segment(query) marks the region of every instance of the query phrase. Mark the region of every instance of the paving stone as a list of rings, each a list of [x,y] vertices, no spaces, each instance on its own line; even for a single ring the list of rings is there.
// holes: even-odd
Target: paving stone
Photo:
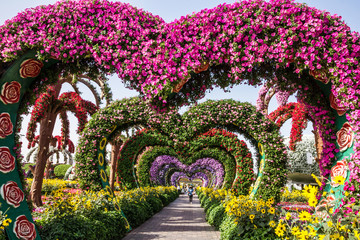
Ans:
[[[133,230],[124,237],[123,240],[220,240],[220,232],[216,230],[205,221],[205,214],[203,208],[201,208],[199,200],[195,194],[192,205],[189,201],[186,195],[182,194],[180,197],[152,217],[140,226]]]

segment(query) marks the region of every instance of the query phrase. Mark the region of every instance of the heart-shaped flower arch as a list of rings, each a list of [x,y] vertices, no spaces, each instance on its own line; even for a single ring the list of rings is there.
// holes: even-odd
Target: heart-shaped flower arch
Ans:
[[[118,173],[126,187],[136,187],[136,181],[134,168],[137,157],[147,146],[169,146],[176,150],[171,152],[165,152],[147,160],[144,165],[140,159],[138,170],[144,177],[140,182],[145,183],[153,160],[160,155],[170,155],[182,160],[189,165],[198,160],[188,156],[206,147],[215,147],[223,149],[235,159],[236,175],[235,179],[231,180],[233,188],[240,194],[247,194],[254,179],[253,175],[251,155],[244,142],[238,140],[235,134],[217,129],[211,130],[213,128],[226,128],[239,133],[248,138],[254,147],[259,149],[257,158],[260,169],[252,194],[266,199],[272,197],[279,200],[280,190],[285,180],[285,164],[286,160],[285,149],[277,126],[256,111],[255,107],[248,103],[242,103],[232,100],[208,101],[193,107],[181,116],[175,111],[162,114],[158,114],[139,98],[131,98],[116,102],[105,108],[98,111],[88,123],[79,142],[78,148],[79,150],[75,158],[78,163],[77,170],[81,187],[97,189],[108,186],[107,179],[104,168],[105,147],[107,142],[111,140],[115,133],[139,124],[153,131],[142,131],[124,144],[121,150],[121,160],[118,165]],[[99,149],[94,149],[93,145],[88,143],[97,143]],[[232,171],[231,167],[225,171]],[[221,160],[217,156],[215,160]],[[146,170],[142,171],[143,166]]]
[[[323,157],[320,162],[320,167],[324,169],[323,173],[328,176],[335,159],[341,160],[349,156],[354,145],[354,153],[349,161],[349,182],[355,194],[359,188],[359,127],[357,123],[360,119],[357,91],[360,76],[359,67],[360,45],[359,34],[353,31],[336,16],[289,0],[253,1],[245,1],[232,4],[225,4],[213,9],[207,9],[191,16],[187,16],[168,24],[158,17],[134,8],[127,4],[108,2],[104,0],[85,0],[81,1],[67,1],[24,11],[0,27],[0,43],[1,77],[0,84],[2,89],[1,116],[1,149],[7,149],[0,153],[10,156],[3,164],[6,170],[1,172],[3,184],[13,180],[21,187],[21,182],[18,176],[18,167],[11,167],[14,163],[13,158],[19,159],[16,152],[19,147],[15,145],[14,136],[19,103],[26,105],[22,96],[35,78],[37,84],[46,85],[52,81],[41,82],[37,72],[54,66],[53,58],[58,60],[56,69],[79,73],[116,72],[131,87],[138,90],[160,108],[165,108],[166,104],[179,105],[201,98],[205,90],[216,84],[225,87],[240,83],[247,79],[250,84],[255,84],[264,79],[273,79],[276,74],[284,90],[294,82],[303,96],[311,115],[320,119],[315,124],[321,131],[324,142]],[[329,126],[333,120],[323,108],[318,107],[322,102],[329,103],[325,98],[318,102],[306,97],[319,94],[316,84],[319,84],[327,100],[331,91],[334,96],[337,110],[348,111],[347,116],[336,116],[336,129]],[[9,233],[14,238],[21,236],[19,224],[26,224],[25,219],[32,219],[24,201],[20,205],[21,211],[11,207],[7,214],[14,220],[11,226],[15,230]],[[347,117],[354,142],[344,150],[340,139],[336,148],[341,147],[344,151],[338,153],[334,151],[335,130],[343,129]],[[13,89],[17,96],[10,96],[5,89]],[[2,199],[2,209],[7,209],[9,205]],[[32,230],[29,238],[39,238]],[[311,78],[309,74],[323,83],[316,83]],[[37,54],[31,53],[23,54],[33,48]],[[308,83],[312,91],[304,92]],[[342,139],[347,138],[339,134]]]
[[[166,179],[164,177],[166,174],[165,167],[170,166],[177,169],[177,171],[181,171],[187,174],[191,174],[192,176],[197,172],[204,170],[210,172],[213,179],[212,186],[218,189],[223,184],[224,176],[224,168],[220,162],[212,158],[205,158],[199,159],[195,162],[189,166],[187,166],[181,162],[176,158],[172,156],[166,155],[161,155],[155,158],[150,169],[150,179],[154,182],[165,186]]]
[[[174,146],[174,144],[163,147],[159,147],[160,143],[152,142],[153,138],[151,132],[143,131],[127,141],[122,148],[120,160],[118,167],[118,173],[121,177],[124,184],[128,187],[134,187],[134,176],[131,174],[133,169],[128,166],[134,166],[134,162],[137,158],[136,169],[137,181],[140,186],[147,186],[151,184],[150,180],[155,178],[156,174],[151,172],[155,160],[161,155],[169,156],[176,161],[181,158],[181,166],[177,166],[180,168],[191,170],[191,166],[185,167],[185,165],[195,166],[200,159],[216,159],[222,166],[225,171],[225,175],[224,179],[218,182],[220,186],[227,188],[232,188],[240,194],[247,194],[250,186],[254,179],[254,174],[252,170],[252,164],[251,154],[246,146],[245,142],[238,140],[236,135],[224,130],[216,129],[212,129],[183,145]],[[142,150],[150,145],[156,147],[139,155]],[[212,164],[203,163],[199,165],[209,166]],[[216,170],[215,165],[211,168]]]
[[[226,150],[217,148],[204,148],[204,149],[194,152],[186,159],[187,161],[182,160],[187,163],[191,163],[198,159],[205,158],[210,158],[215,159],[223,165],[225,173],[224,180],[222,184],[222,187],[227,189],[232,187],[233,183],[236,178],[236,164],[234,157],[229,154]],[[149,172],[150,172],[151,165],[154,160],[157,156],[166,155],[181,157],[175,149],[168,146],[164,147],[157,146],[150,150],[143,153],[137,163],[136,174],[137,179],[136,180],[140,186],[147,186],[151,185]],[[129,156],[135,156],[129,152],[131,151],[124,151],[122,157],[128,155]],[[133,177],[129,179],[124,179],[128,182],[133,181]],[[127,159],[121,158],[121,163]],[[126,163],[124,164],[119,164],[124,168]],[[122,177],[124,171],[119,172]],[[170,178],[170,182],[173,177],[171,174]],[[252,177],[252,172],[248,174]],[[123,177],[122,183],[125,184]],[[218,139],[214,138],[212,139],[216,141]],[[250,161],[248,165],[252,164]],[[140,135],[144,135],[141,132]],[[136,146],[136,143],[133,145]]]

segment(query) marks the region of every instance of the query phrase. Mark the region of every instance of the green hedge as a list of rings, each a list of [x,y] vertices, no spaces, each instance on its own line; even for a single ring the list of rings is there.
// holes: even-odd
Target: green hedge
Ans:
[[[69,167],[70,169],[71,165],[67,164],[60,164],[62,165],[57,165],[54,169],[54,173],[57,178],[62,178],[60,179],[64,178],[65,174]]]
[[[209,224],[213,226],[217,229],[219,229],[220,226],[223,221],[224,216],[226,215],[225,213],[225,209],[221,204],[219,205],[214,205],[214,206],[207,216],[207,220],[209,223]]]
[[[82,192],[80,198],[89,198],[91,208],[86,207],[84,203],[76,203],[80,206],[75,209],[68,207],[69,202],[62,200],[54,203],[58,207],[53,207],[50,205],[43,205],[48,209],[40,213],[36,213],[37,223],[41,238],[45,240],[49,239],[74,240],[95,240],[120,239],[126,235],[126,222],[120,211],[116,211],[114,207],[114,202],[109,200],[105,195],[98,195],[88,192]],[[141,189],[135,189],[116,196],[117,200],[131,227],[135,228],[150,218],[168,204],[179,196],[177,189],[174,187],[153,187],[145,190]]]

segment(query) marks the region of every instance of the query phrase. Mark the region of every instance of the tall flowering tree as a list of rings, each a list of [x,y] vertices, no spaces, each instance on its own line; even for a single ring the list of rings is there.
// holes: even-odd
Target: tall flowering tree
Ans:
[[[308,111],[305,105],[299,102],[295,103],[289,103],[285,105],[278,108],[270,114],[269,113],[268,118],[276,123],[280,128],[288,119],[292,118],[292,126],[290,134],[289,148],[294,151],[296,147],[296,143],[301,141],[303,132],[307,125],[308,117]]]
[[[104,90],[105,82],[98,79],[93,81],[85,76],[76,77],[76,76],[62,77],[56,85],[49,86],[44,93],[40,94],[34,105],[31,114],[31,118],[29,123],[26,137],[29,141],[28,149],[30,148],[32,143],[37,143],[39,151],[38,151],[33,183],[31,187],[30,196],[35,206],[42,206],[41,195],[42,183],[46,166],[50,167],[49,160],[50,154],[52,149],[52,145],[54,145],[53,132],[56,121],[59,116],[62,125],[61,130],[61,135],[59,139],[57,139],[59,147],[64,149],[69,144],[69,122],[67,112],[73,112],[78,120],[78,127],[77,131],[81,132],[87,122],[87,116],[95,113],[99,106],[101,98],[92,83],[93,82],[99,85],[102,90]],[[77,85],[79,81],[91,90],[95,98],[95,104],[81,98],[79,89]],[[73,88],[75,92],[67,92],[61,93],[61,89],[64,83],[69,83]],[[38,123],[40,127],[40,133],[38,139],[35,138],[35,133]]]
[[[284,91],[279,88],[279,86],[274,84],[272,80],[270,82],[263,85],[260,89],[258,95],[257,103],[256,106],[257,110],[264,114],[266,117],[268,114],[268,110],[269,104],[273,96],[274,97],[275,95],[279,107],[284,106],[287,102],[290,95],[290,91]]]
[[[60,158],[60,154],[62,154],[64,162],[69,164],[73,164],[73,159],[72,155],[75,151],[75,147],[73,143],[69,138],[67,142],[65,142],[65,146],[62,145],[64,145],[61,141],[61,136],[56,136],[54,137],[53,137],[50,143],[49,151],[47,159],[48,159],[46,168],[45,173],[45,177],[46,179],[50,177],[50,170],[51,166],[54,162],[54,155],[56,158],[56,163],[59,163]],[[39,148],[38,144],[40,136],[41,135],[37,135],[31,144],[31,148],[29,152],[26,157],[27,162],[30,162],[32,159],[35,164],[37,162],[38,154],[40,149]]]
[[[287,103],[289,96],[295,92],[291,87],[287,87],[287,90],[284,90],[282,85],[281,87],[272,80],[264,84],[259,91],[257,102],[257,110],[261,112],[280,127],[284,124],[287,120],[292,119],[292,126],[290,136],[289,148],[295,151],[296,143],[301,141],[302,134],[307,125],[307,121],[309,120],[307,107],[303,103],[297,102]],[[271,100],[275,96],[278,104],[278,108],[269,114],[268,111],[269,104]]]
[[[287,91],[282,90],[284,86],[280,87],[272,81],[268,81],[270,82],[264,84],[259,91],[259,95],[257,101],[257,110],[261,112],[280,127],[284,124],[287,120],[292,119],[292,126],[290,136],[289,147],[291,151],[296,151],[297,142],[299,144],[302,140],[303,131],[307,126],[308,121],[313,121],[314,130],[312,131],[315,137],[316,156],[316,160],[319,164],[319,160],[322,158],[323,146],[323,141],[318,129],[315,125],[313,120],[309,115],[309,111],[305,103],[299,102],[287,103],[289,96],[294,93],[296,89],[291,86],[286,86]],[[268,109],[269,103],[273,96],[277,96],[276,97],[279,107],[268,115]],[[334,102],[331,98],[329,102]],[[304,90],[308,90],[306,86]],[[303,97],[299,96],[299,100]]]

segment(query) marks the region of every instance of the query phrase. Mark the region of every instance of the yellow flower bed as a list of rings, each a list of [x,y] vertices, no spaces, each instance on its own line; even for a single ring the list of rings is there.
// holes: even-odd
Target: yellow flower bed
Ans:
[[[52,193],[50,192],[56,191],[60,189],[67,188],[78,188],[78,182],[76,181],[71,181],[59,179],[44,179],[43,182],[42,191],[48,193]],[[31,184],[32,184],[33,180],[32,178],[28,178],[27,180],[26,178],[26,182],[29,188],[30,188]]]

